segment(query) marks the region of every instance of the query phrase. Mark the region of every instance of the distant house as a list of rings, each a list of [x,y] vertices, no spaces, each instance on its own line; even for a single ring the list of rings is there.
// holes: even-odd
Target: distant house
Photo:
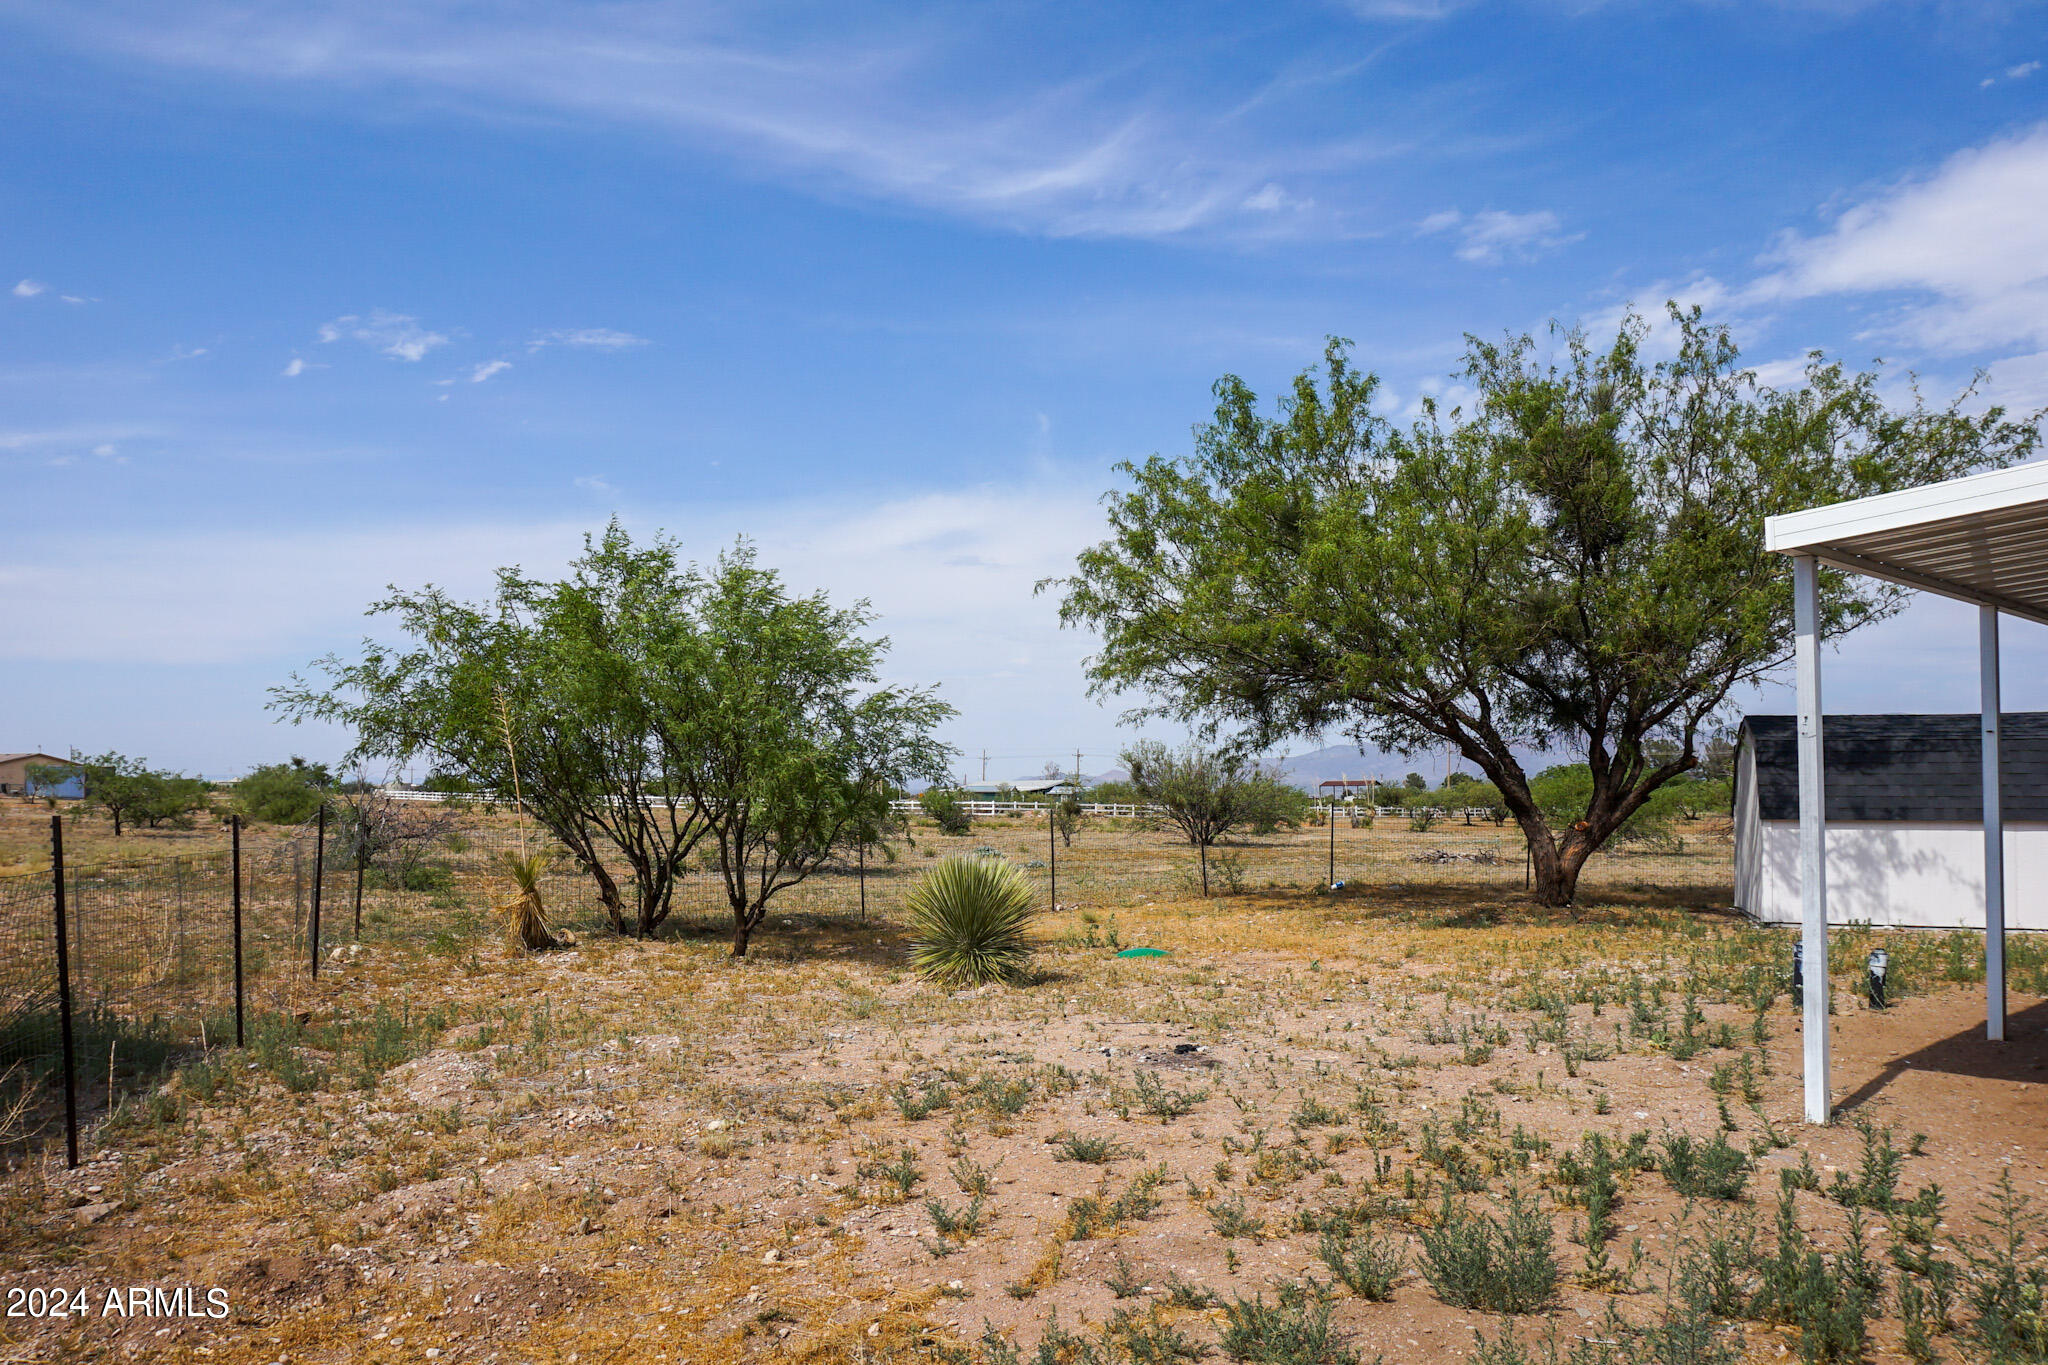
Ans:
[[[1829,922],[1899,927],[1984,928],[1984,856],[1980,715],[1826,715],[1822,721]],[[1793,716],[1746,717],[1739,732],[1734,800],[1735,906],[1760,921],[1789,924],[1800,921],[1797,738]],[[2048,713],[2006,713],[1999,721],[2007,928],[2048,930]]]
[[[75,799],[84,796],[82,778],[76,771],[59,783],[38,785],[30,780],[28,769],[35,766],[68,765],[69,760],[43,753],[0,754],[0,795],[48,795]]]
[[[1066,794],[1074,789],[1069,779],[1040,777],[1015,779],[1006,781],[984,781],[961,784],[958,789],[962,794],[974,799],[995,799],[1002,793],[1013,792],[1019,795]]]

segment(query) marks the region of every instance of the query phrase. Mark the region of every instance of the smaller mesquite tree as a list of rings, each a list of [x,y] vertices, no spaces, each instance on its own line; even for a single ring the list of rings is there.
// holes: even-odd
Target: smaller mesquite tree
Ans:
[[[88,756],[73,749],[69,764],[33,765],[28,775],[35,783],[53,786],[75,775],[81,779],[85,808],[107,812],[117,838],[132,826],[189,828],[194,814],[207,808],[211,789],[205,780],[149,767],[146,760],[111,752]]]
[[[686,613],[648,624],[645,681],[649,720],[671,783],[689,794],[714,844],[732,922],[732,954],[743,957],[774,896],[802,882],[834,857],[878,842],[891,822],[890,797],[907,782],[942,778],[953,750],[934,739],[932,729],[955,712],[925,689],[873,686],[889,642],[864,635],[875,616],[864,601],[836,610],[824,595],[792,596],[744,543],[721,558],[695,586]]]
[[[883,828],[893,787],[942,773],[950,752],[928,733],[952,708],[915,689],[879,688],[862,695],[888,644],[860,636],[873,618],[864,605],[835,612],[822,597],[791,598],[743,545],[705,572],[685,563],[666,538],[638,547],[616,522],[587,545],[566,579],[549,584],[501,569],[497,598],[482,606],[458,603],[436,588],[394,593],[371,612],[392,615],[413,645],[398,651],[368,641],[359,660],[322,659],[327,687],[297,678],[274,692],[274,705],[293,718],[337,721],[359,736],[346,761],[429,762],[436,771],[500,796],[519,790],[532,817],[566,846],[592,878],[615,930],[649,936],[668,916],[685,861],[707,840],[714,849],[735,920],[734,953],[742,955],[771,898]]]
[[[331,654],[315,663],[326,685],[297,676],[273,691],[273,707],[295,721],[320,720],[344,724],[358,735],[347,765],[387,760],[397,767],[422,760],[489,793],[512,794],[514,754],[527,811],[566,848],[593,880],[613,929],[648,936],[666,919],[684,862],[709,830],[693,797],[665,780],[637,661],[645,652],[644,622],[682,607],[691,585],[671,546],[639,550],[615,523],[602,537],[589,538],[567,579],[550,583],[502,568],[493,601],[462,604],[432,585],[418,591],[394,590],[369,613],[391,618],[411,645],[397,650],[368,639],[353,662]]]
[[[1241,729],[1247,749],[1336,729],[1403,753],[1450,743],[1493,784],[1529,842],[1539,902],[1570,905],[1583,864],[1663,785],[1700,764],[1701,742],[1732,692],[1786,662],[1793,635],[1789,564],[1762,549],[1762,519],[1775,513],[1932,482],[2024,459],[2038,444],[2037,418],[2012,422],[1997,406],[1973,413],[1970,390],[1943,406],[1885,401],[1875,373],[1851,373],[1815,352],[1796,386],[1771,388],[1742,366],[1729,333],[1673,306],[1677,352],[1655,364],[1641,354],[1647,326],[1633,316],[1601,347],[1569,330],[1550,359],[1525,335],[1494,344],[1470,338],[1461,379],[1475,392],[1468,409],[1425,405],[1406,427],[1381,415],[1378,379],[1351,366],[1347,342],[1329,342],[1321,376],[1304,371],[1273,418],[1238,377],[1217,382],[1215,420],[1197,430],[1193,455],[1122,466],[1132,486],[1108,496],[1110,538],[1082,554],[1063,601],[1063,620],[1102,636],[1090,670],[1097,692],[1141,688],[1158,700],[1137,712]],[[1592,778],[1584,805],[1569,819],[1545,817],[1515,748],[1576,751]],[[1832,637],[1898,609],[1902,590],[1823,569],[1822,630]]]
[[[1132,744],[1121,756],[1131,784],[1145,801],[1162,806],[1168,819],[1198,851],[1203,896],[1209,896],[1208,850],[1234,828],[1281,818],[1287,808],[1284,791],[1277,780],[1237,754],[1190,744],[1175,749],[1153,739]]]

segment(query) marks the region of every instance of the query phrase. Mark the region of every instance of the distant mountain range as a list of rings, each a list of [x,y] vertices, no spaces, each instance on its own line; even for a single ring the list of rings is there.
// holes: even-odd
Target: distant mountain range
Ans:
[[[1405,756],[1369,748],[1363,751],[1353,744],[1338,744],[1279,759],[1276,765],[1283,780],[1313,793],[1320,782],[1333,779],[1375,779],[1397,785],[1411,772],[1420,772],[1432,787],[1441,784],[1450,769],[1446,767],[1448,751],[1441,748]],[[1533,774],[1559,760],[1538,750],[1515,750],[1525,769]],[[1088,784],[1125,780],[1128,774],[1120,768],[1097,774],[1087,774]],[[1460,757],[1456,766],[1477,776],[1474,766]]]
[[[1450,769],[1445,765],[1450,752],[1442,748],[1404,756],[1369,748],[1363,751],[1351,744],[1338,744],[1284,757],[1273,763],[1285,781],[1313,794],[1319,783],[1331,779],[1374,779],[1399,785],[1411,771],[1421,773],[1432,788],[1441,784]],[[1519,748],[1514,752],[1531,775],[1561,760],[1537,750]],[[1120,767],[1084,774],[1087,786],[1127,780],[1129,774]],[[1474,765],[1460,758],[1457,768],[1477,775]]]

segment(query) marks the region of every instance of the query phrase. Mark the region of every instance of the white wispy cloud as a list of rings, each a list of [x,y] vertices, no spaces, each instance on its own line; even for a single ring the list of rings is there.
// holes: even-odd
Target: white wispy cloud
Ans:
[[[624,331],[602,328],[555,329],[537,334],[527,344],[528,352],[535,352],[552,345],[601,350],[621,350],[647,345],[647,339]]]
[[[155,436],[154,429],[137,425],[83,425],[35,430],[0,430],[0,452],[37,454],[42,452],[114,454],[118,443]]]
[[[501,359],[495,359],[471,366],[468,372],[469,383],[481,383],[506,370],[512,368],[511,362]]]
[[[1980,82],[1980,88],[1987,88],[2004,81],[2014,81],[2023,80],[2037,73],[2042,68],[2042,62],[2035,60],[2013,65],[1996,74],[1983,78]]]
[[[581,490],[602,495],[610,495],[617,492],[616,487],[602,476],[581,476],[572,480],[573,486]]]
[[[1498,265],[1509,259],[1531,261],[1582,239],[1585,233],[1566,233],[1557,214],[1549,209],[1518,213],[1500,210],[1485,210],[1469,215],[1452,208],[1430,215],[1417,224],[1417,231],[1424,236],[1451,235],[1458,243],[1454,252],[1458,258],[1475,264]]]
[[[433,349],[448,343],[448,335],[423,328],[413,316],[376,310],[366,316],[346,315],[321,325],[316,334],[320,342],[329,344],[345,339],[352,339],[370,346],[389,357],[407,362],[417,362]]]
[[[494,568],[515,563],[536,576],[557,576],[598,526],[586,516],[493,521],[455,520],[358,527],[316,525],[223,535],[208,527],[154,536],[88,529],[13,537],[0,547],[0,592],[10,628],[0,634],[0,661],[125,666],[234,666],[270,683],[331,649],[349,653],[361,637],[385,629],[360,613],[390,585],[437,585],[471,600],[491,592]],[[1091,637],[1059,628],[1057,595],[1033,596],[1036,581],[1070,572],[1076,552],[1105,533],[1093,481],[1072,478],[940,491],[904,498],[828,503],[798,500],[621,509],[624,522],[638,539],[666,526],[679,535],[686,556],[707,563],[744,533],[756,539],[761,559],[797,591],[827,590],[836,604],[868,598],[892,644],[884,681],[936,685],[975,730],[958,738],[983,743],[1002,727],[1049,742],[1081,742],[1076,720],[1107,734],[1112,713],[1080,701]],[[288,561],[302,567],[290,575],[248,575],[248,563]],[[238,583],[234,595],[213,591],[224,580]]]
[[[283,377],[298,377],[304,374],[307,367],[305,361],[299,357],[293,357],[288,363],[281,373]]]
[[[48,286],[33,279],[24,278],[14,286],[11,292],[15,297],[24,298],[34,297],[45,292]]]
[[[1749,300],[1765,303],[1848,295],[1874,296],[1882,308],[1872,333],[1938,353],[1967,355],[2019,345],[2048,348],[2048,204],[2048,124],[1956,154],[1932,173],[1903,182],[1851,206],[1836,217],[1830,230],[1813,236],[1787,235],[1766,258],[1771,269],[1743,292]]]
[[[1407,21],[1444,19],[1464,7],[1468,0],[1346,0],[1345,7],[1360,18],[1377,21]]]
[[[648,3],[482,8],[449,0],[374,7],[337,0],[209,0],[174,7],[137,0],[85,0],[60,12],[22,12],[59,41],[144,62],[262,84],[325,88],[388,111],[458,108],[468,115],[563,118],[651,130],[724,157],[747,174],[792,179],[830,195],[858,194],[1056,235],[1165,236],[1199,230],[1273,232],[1268,186],[1389,154],[1357,133],[1300,132],[1313,121],[1269,108],[1255,125],[1245,109],[1285,98],[1294,82],[1249,70],[1239,80],[1243,100],[1216,101],[1189,89],[1185,56],[1164,36],[1150,51],[1105,53],[1091,70],[1019,62],[1014,20],[995,11],[890,19],[865,13],[785,23],[786,16]],[[1427,17],[1448,7],[1425,0],[1362,0],[1383,16]]]

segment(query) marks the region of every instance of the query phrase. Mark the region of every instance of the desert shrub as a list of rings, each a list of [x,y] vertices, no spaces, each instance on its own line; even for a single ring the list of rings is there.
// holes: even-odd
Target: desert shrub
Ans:
[[[1509,1188],[1504,1217],[1476,1214],[1445,1191],[1435,1226],[1422,1231],[1421,1271],[1435,1293],[1453,1306],[1507,1313],[1530,1313],[1547,1305],[1555,1295],[1559,1272],[1553,1252],[1554,1234],[1547,1215],[1518,1189]]]
[[[1034,947],[1029,930],[1037,912],[1032,887],[1018,870],[991,859],[948,857],[928,870],[908,894],[906,906],[913,941],[912,960],[919,971],[939,982],[973,985],[1017,978]]]
[[[372,864],[366,871],[366,884],[375,889],[396,890],[432,894],[447,894],[454,890],[455,882],[453,870],[440,862],[416,861],[387,868]]]
[[[1984,1231],[1965,1242],[1961,1248],[1969,1266],[1968,1300],[1975,1314],[1968,1330],[1990,1359],[1999,1362],[2048,1362],[2048,1221],[2029,1211],[2030,1200],[2013,1189],[2010,1168],[2000,1171],[1989,1216],[1978,1216]]]
[[[334,780],[327,768],[295,756],[290,762],[266,765],[254,769],[232,785],[235,803],[246,818],[268,823],[295,825],[312,819],[326,799]]]
[[[1688,1198],[1738,1199],[1746,1185],[1750,1168],[1747,1156],[1727,1142],[1725,1133],[1718,1133],[1711,1142],[1699,1142],[1688,1134],[1680,1132],[1667,1135],[1663,1141],[1664,1152],[1657,1165],[1675,1192]]]
[[[1883,1274],[1866,1255],[1860,1211],[1851,1213],[1847,1245],[1832,1260],[1811,1246],[1811,1240],[1797,1223],[1793,1192],[1782,1190],[1777,1219],[1777,1243],[1774,1255],[1760,1264],[1761,1282],[1752,1303],[1751,1316],[1796,1327],[1801,1359],[1811,1365],[1862,1361],[1867,1347],[1869,1323],[1883,1308]]]
[[[1191,1112],[1209,1096],[1210,1092],[1206,1086],[1192,1091],[1165,1086],[1154,1072],[1141,1068],[1134,1072],[1133,1080],[1136,1100],[1144,1112],[1170,1122]]]
[[[1333,1305],[1325,1287],[1312,1281],[1305,1284],[1283,1282],[1276,1286],[1278,1303],[1268,1304],[1261,1293],[1249,1300],[1239,1297],[1224,1306],[1225,1320],[1221,1335],[1221,1348],[1235,1359],[1255,1365],[1352,1365],[1357,1359],[1336,1334],[1332,1323]]]
[[[1859,1121],[1862,1147],[1857,1175],[1853,1179],[1845,1172],[1838,1173],[1827,1189],[1828,1196],[1846,1207],[1860,1207],[1883,1213],[1890,1213],[1897,1202],[1897,1186],[1905,1156],[1893,1144],[1891,1128],[1872,1124],[1867,1119]]]
[[[1406,1249],[1394,1236],[1379,1233],[1368,1224],[1350,1228],[1342,1234],[1333,1231],[1324,1233],[1319,1244],[1319,1256],[1333,1274],[1360,1298],[1377,1302],[1388,1301],[1406,1265]]]
[[[918,798],[920,807],[938,826],[941,832],[948,835],[965,835],[971,828],[971,816],[956,793],[945,789],[933,788],[926,791]]]

